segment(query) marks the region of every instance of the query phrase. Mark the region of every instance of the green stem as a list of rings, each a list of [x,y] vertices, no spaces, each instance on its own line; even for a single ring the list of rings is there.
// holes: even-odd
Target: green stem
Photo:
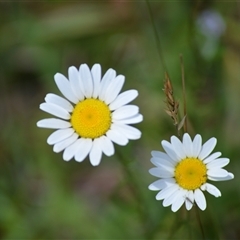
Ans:
[[[153,29],[154,35],[156,40],[157,48],[160,60],[160,61],[165,72],[167,72],[167,70],[165,62],[163,57],[162,50],[160,42],[160,40],[156,26],[154,21],[153,14],[149,1],[150,0],[145,0],[147,5],[150,17],[151,22]]]
[[[206,240],[204,231],[200,216],[198,207],[195,206],[195,209],[198,223],[201,231],[202,237],[203,240],[205,240],[205,238]]]
[[[117,151],[116,154],[118,155],[118,159],[126,176],[127,181],[130,185],[132,187],[132,191],[136,200],[138,209],[138,212],[140,216],[144,232],[145,238],[151,240],[149,239],[153,239],[153,235],[152,231],[149,231],[151,225],[152,225],[150,216],[149,215],[148,210],[148,206],[145,200],[145,198],[140,186],[140,184],[143,185],[141,180],[142,179],[136,176],[136,171],[135,167],[133,170],[133,160],[132,162],[133,157],[131,157],[129,153],[127,157],[125,152]]]
[[[190,214],[191,214],[189,210],[187,213],[187,217],[188,231],[189,239],[192,239],[192,231],[191,222],[191,218]]]

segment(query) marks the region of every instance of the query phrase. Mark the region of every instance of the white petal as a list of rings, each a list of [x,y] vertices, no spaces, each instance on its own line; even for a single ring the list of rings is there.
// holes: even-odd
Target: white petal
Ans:
[[[76,104],[78,102],[78,98],[75,95],[71,88],[70,83],[65,76],[59,73],[58,73],[54,75],[55,83],[56,81],[57,86],[63,95],[70,101]]]
[[[69,66],[68,73],[69,79],[71,88],[75,95],[77,96],[78,100],[83,100],[84,98],[83,90],[81,89],[80,84],[80,80],[79,73],[76,67],[72,66],[70,68]]]
[[[48,137],[47,142],[50,145],[52,145],[57,143],[69,137],[74,133],[74,129],[72,128],[68,128],[64,129],[60,129],[54,132]]]
[[[49,119],[44,119],[37,122],[37,126],[43,128],[58,129],[67,128],[71,127],[71,124],[68,122],[60,119],[52,118],[47,118]]]
[[[182,143],[177,137],[173,136],[171,138],[172,149],[174,150],[178,157],[178,159],[182,159],[186,158],[186,155],[183,149],[183,147]]]
[[[111,111],[116,110],[116,109],[121,107],[127,104],[133,100],[138,96],[138,91],[136,90],[129,90],[127,91],[126,91],[118,95],[116,99],[112,102],[111,103],[109,106],[109,107]]]
[[[175,200],[176,194],[177,196],[179,189],[178,191],[171,194],[171,195],[164,199],[162,205],[165,207],[170,206],[173,202]]]
[[[203,191],[206,191],[207,185],[207,183],[204,183],[206,184],[201,185],[200,189]]]
[[[228,176],[228,172],[224,169],[214,168],[215,169],[210,169],[207,171],[207,175],[211,177],[224,177]]]
[[[115,79],[112,80],[106,90],[105,96],[104,97],[104,101],[107,105],[114,101],[121,90],[123,86],[125,79],[126,78],[122,75],[118,75]]]
[[[201,150],[202,146],[202,139],[201,135],[197,134],[193,140],[193,157],[197,158]]]
[[[168,179],[164,178],[166,179],[160,179],[156,181],[149,185],[149,190],[153,190],[154,191],[158,190],[158,191],[168,187],[176,182],[175,181],[173,178],[166,178]]]
[[[233,174],[229,172],[228,173],[227,179],[228,178],[227,180],[230,180],[234,178],[234,174]]]
[[[217,141],[217,139],[216,138],[212,138],[210,139],[205,143],[203,145],[200,153],[198,157],[198,158],[203,160],[204,159],[212,152],[216,145]]]
[[[156,168],[160,169],[160,170],[164,175],[165,173],[166,171],[168,176],[170,172],[172,178],[173,175],[174,177],[175,168],[166,164],[163,163],[158,165],[160,166]],[[163,176],[162,176],[163,178],[165,177]]]
[[[89,153],[92,147],[92,140],[90,139],[80,138],[79,141],[79,146],[78,150],[75,155],[75,160],[78,162],[82,162],[86,157]]]
[[[162,168],[151,168],[149,171],[150,174],[157,177],[162,178],[170,178],[174,176],[174,172],[173,170],[171,171],[170,169]]]
[[[175,196],[174,197],[175,202],[174,200],[172,204],[171,210],[174,212],[178,211],[181,206],[182,206],[185,201],[185,197],[187,190],[185,190],[179,189]]]
[[[141,122],[142,122],[143,118],[142,114],[136,114],[135,116],[128,118],[114,121],[116,120],[113,120],[113,122],[125,124],[135,124]]]
[[[83,90],[84,95],[88,98],[91,98],[93,93],[93,82],[91,73],[89,67],[88,68],[87,64],[82,64],[81,66],[80,64],[80,68],[79,70],[80,74],[80,78],[82,82]]]
[[[158,151],[152,151],[151,154],[152,156],[157,158],[164,159],[172,163],[172,164],[174,167],[176,162],[171,159],[166,153]]]
[[[61,107],[60,107],[57,105],[50,103],[44,103],[40,104],[40,109],[57,117],[68,120],[71,116],[70,115],[67,111],[68,110],[66,110]]]
[[[191,139],[188,133],[185,133],[183,136],[183,148],[187,157],[193,157],[193,144]]]
[[[135,115],[139,112],[139,107],[134,105],[125,105],[127,106],[123,106],[119,108],[112,113],[112,116],[113,120],[119,120],[129,118]]]
[[[99,145],[99,137],[98,139],[94,139],[93,142],[92,148],[89,155],[90,161],[93,166],[95,166],[99,165],[99,164],[101,160],[102,155],[102,151]]]
[[[103,77],[102,80],[100,84],[99,99],[102,100],[104,100],[104,98],[107,88],[109,84],[116,76],[116,71],[110,68],[110,70],[109,68]]]
[[[216,197],[220,197],[221,195],[221,193],[218,188],[213,185],[209,183],[205,183],[205,184],[201,186],[201,188],[204,192],[206,190],[208,192],[212,195]]]
[[[154,157],[149,160],[155,165],[155,166],[160,167],[166,166],[167,167],[174,169],[175,164],[173,164],[172,160],[170,161],[162,158],[158,158]]]
[[[176,192],[172,193],[171,195],[164,199],[163,204],[164,207],[170,206],[172,203],[173,207],[172,205],[172,211],[176,212],[182,205],[184,203],[185,199],[185,197],[187,190],[184,190],[179,188]]]
[[[103,153],[107,156],[112,156],[114,153],[114,146],[111,140],[104,135],[100,137],[100,139],[99,144],[101,148]]]
[[[151,152],[152,157],[154,157],[166,159],[170,159],[168,155],[166,153],[159,151],[154,150],[152,151]]]
[[[63,155],[63,159],[66,161],[68,161],[72,159],[78,150],[79,149],[79,145],[80,139],[79,139],[65,149]]]
[[[74,108],[73,107],[70,102],[69,102],[65,99],[57,95],[51,93],[46,95],[45,100],[48,103],[52,103],[58,105],[58,106],[63,108],[69,112],[72,112]]]
[[[227,165],[230,161],[228,158],[219,158],[215,160],[210,162],[210,163],[207,164],[207,168],[209,169],[216,168],[221,168]]]
[[[221,152],[216,152],[212,154],[203,160],[203,163],[207,164],[208,163],[209,163],[214,160],[218,158],[220,155],[221,157]]]
[[[158,200],[161,200],[168,197],[169,196],[175,192],[177,192],[179,188],[178,185],[174,184],[170,186],[166,188],[165,188],[159,192],[156,196],[157,201]]]
[[[69,146],[77,140],[78,136],[79,135],[75,133],[68,138],[62,141],[55,144],[53,150],[53,151],[57,153],[62,151],[63,150],[67,147]]]
[[[192,208],[194,201],[194,195],[192,190],[191,190],[187,192],[186,196],[185,205],[187,210],[190,210]]]
[[[100,64],[94,64],[91,70],[92,77],[93,81],[93,98],[97,98],[100,90],[100,86],[101,74],[101,68]]]
[[[118,144],[119,145],[123,146],[127,144],[128,143],[128,139],[125,137],[126,136],[117,131],[113,130],[110,129],[106,134],[107,137],[112,141]]]
[[[206,208],[206,200],[204,195],[201,190],[197,189],[194,191],[194,198],[196,203],[201,210],[205,210]]]
[[[164,140],[161,142],[163,148],[164,148],[165,151],[173,161],[178,162],[179,159],[180,161],[180,159],[172,148],[172,146],[168,141]]]
[[[121,132],[126,138],[133,140],[139,139],[141,136],[141,132],[137,129],[131,126],[123,124],[115,123],[113,123],[111,127],[111,129]]]
[[[214,181],[225,181],[230,180],[234,178],[234,175],[232,173],[228,172],[228,175],[225,177],[214,177],[208,176],[208,179]]]

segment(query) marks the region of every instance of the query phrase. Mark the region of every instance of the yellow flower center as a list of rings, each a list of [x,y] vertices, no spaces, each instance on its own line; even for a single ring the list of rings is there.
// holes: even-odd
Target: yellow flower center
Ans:
[[[186,158],[182,160],[176,165],[175,172],[175,178],[177,183],[183,188],[189,190],[194,190],[198,188],[207,181],[207,169],[205,164],[200,160],[196,158]]]
[[[86,99],[78,103],[75,107],[71,117],[71,122],[72,126],[77,133],[82,137],[87,138],[93,138],[91,139],[97,138],[105,134],[109,129],[111,125],[111,112],[106,104],[98,99],[94,99],[90,98],[91,99]]]

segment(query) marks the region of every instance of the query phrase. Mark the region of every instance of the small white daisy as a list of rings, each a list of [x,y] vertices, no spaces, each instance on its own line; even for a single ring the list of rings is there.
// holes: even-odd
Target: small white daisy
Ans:
[[[202,191],[206,191],[216,197],[221,197],[221,192],[215,186],[207,182],[207,180],[218,181],[230,180],[234,178],[233,174],[222,168],[231,161],[227,158],[219,158],[221,153],[217,152],[210,155],[216,145],[217,141],[216,138],[212,138],[202,145],[202,138],[198,133],[192,141],[189,134],[185,133],[182,142],[175,136],[171,136],[171,142],[163,140],[162,142],[162,146],[166,153],[158,151],[151,151],[152,156],[151,161],[156,167],[149,170],[150,174],[160,178],[160,179],[149,185],[149,190],[160,191],[156,196],[156,200],[163,200],[163,206],[166,207],[171,205],[171,209],[174,213],[182,206],[185,201],[186,210],[190,210],[195,202],[201,210],[206,210],[206,200]]]
[[[92,165],[95,166],[99,164],[103,153],[108,156],[114,155],[114,149],[113,142],[119,145],[126,145],[128,141],[141,138],[141,132],[137,129],[128,125],[138,123],[142,121],[143,117],[139,112],[139,108],[134,105],[126,105],[138,96],[137,90],[129,90],[119,94],[123,86],[125,79],[123,75],[116,75],[116,71],[109,68],[102,78],[101,75],[101,66],[97,63],[91,69],[85,64],[81,64],[79,70],[73,66],[69,67],[68,72],[68,76],[69,80],[63,75],[59,73],[55,74],[54,78],[58,88],[65,98],[59,96],[51,93],[46,95],[44,103],[40,104],[40,109],[59,118],[50,118],[41,120],[37,122],[37,127],[58,129],[47,138],[47,144],[54,145],[53,151],[57,153],[64,150],[63,154],[63,158],[66,162],[73,158],[79,162],[83,161],[89,153],[89,158]]]

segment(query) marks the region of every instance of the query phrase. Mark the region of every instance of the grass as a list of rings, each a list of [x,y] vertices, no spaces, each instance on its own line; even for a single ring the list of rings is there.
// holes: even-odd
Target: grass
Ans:
[[[163,85],[165,77],[165,72],[160,62],[153,30],[146,3],[141,1],[127,2],[110,1],[102,2],[66,2],[48,1],[35,3],[19,2],[0,3],[0,125],[1,129],[0,138],[0,238],[5,239],[165,239],[174,231],[173,238],[197,238],[200,230],[192,211],[190,217],[193,221],[191,228],[193,234],[189,234],[189,225],[174,225],[175,221],[182,213],[173,214],[169,208],[163,208],[162,203],[155,200],[155,193],[148,191],[147,186],[155,179],[147,172],[152,166],[149,160],[151,150],[161,150],[160,141],[164,139],[169,140],[170,136],[177,133],[171,119],[165,112]],[[239,207],[240,194],[238,174],[240,170],[239,159],[239,133],[240,112],[238,107],[240,83],[238,27],[239,4],[235,3],[214,2],[210,5],[198,2],[162,2],[150,1],[154,19],[161,43],[162,55],[174,88],[176,100],[180,102],[179,108],[183,112],[183,105],[181,85],[181,66],[178,54],[183,54],[186,84],[186,98],[188,110],[188,130],[190,134],[201,133],[204,141],[213,136],[218,138],[217,151],[221,151],[224,157],[232,159],[227,169],[235,174],[235,179],[230,182],[220,182],[216,184],[222,192],[222,197],[217,199],[207,194],[208,209],[200,214],[207,238],[239,239],[238,224],[240,220]],[[143,133],[141,140],[133,141],[125,148],[116,146],[117,155],[110,158],[104,156],[101,163],[96,169],[91,166],[87,158],[81,165],[73,160],[67,163],[62,160],[62,154],[53,154],[51,146],[47,145],[46,140],[51,131],[37,128],[35,123],[46,116],[38,107],[48,92],[59,93],[52,78],[57,71],[67,75],[67,70],[70,65],[78,66],[83,63],[91,65],[98,61],[102,66],[104,72],[110,67],[127,77],[124,89],[138,89],[139,97],[134,101],[144,116],[144,121],[137,126]],[[216,51],[210,58],[202,55],[201,50],[206,40],[195,24],[197,18],[204,9],[211,9],[222,15],[226,25],[226,30],[216,42]],[[127,173],[118,160],[123,156],[128,161],[124,163],[130,169]],[[138,187],[138,193],[130,181],[132,176]]]

